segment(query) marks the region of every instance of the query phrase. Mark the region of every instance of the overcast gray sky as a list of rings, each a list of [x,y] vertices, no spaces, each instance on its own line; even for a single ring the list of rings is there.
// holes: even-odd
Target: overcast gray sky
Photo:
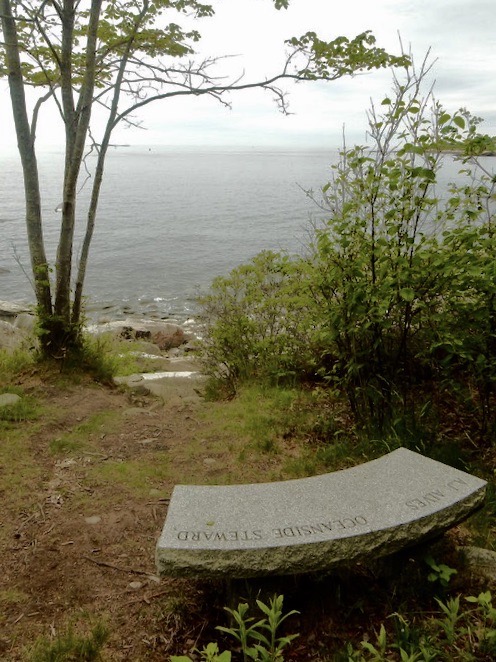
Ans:
[[[377,36],[377,45],[399,53],[398,31],[406,48],[411,47],[415,57],[420,63],[429,47],[437,61],[434,70],[436,96],[449,111],[464,107],[484,118],[483,131],[496,135],[496,0],[341,0],[292,0],[288,10],[275,11],[270,0],[214,0],[216,17],[199,21],[198,28],[204,37],[198,49],[204,54],[213,55],[236,54],[240,57],[229,61],[233,73],[245,72],[245,81],[276,72],[284,58],[284,39],[313,29],[326,41],[342,34],[351,37],[369,28]],[[366,127],[365,112],[371,98],[380,100],[390,87],[391,72],[381,71],[335,82],[300,84],[291,91],[290,104],[293,115],[286,117],[279,114],[269,95],[261,92],[244,92],[232,96],[233,109],[228,110],[212,100],[204,98],[176,99],[150,106],[139,115],[148,130],[120,130],[114,141],[135,144],[211,145],[285,145],[293,147],[337,147],[344,123],[349,139],[363,141]],[[0,148],[15,145],[9,108],[6,102],[7,84],[3,80],[0,89]],[[44,113],[38,141],[44,144],[56,143],[59,135],[52,124],[55,114]]]

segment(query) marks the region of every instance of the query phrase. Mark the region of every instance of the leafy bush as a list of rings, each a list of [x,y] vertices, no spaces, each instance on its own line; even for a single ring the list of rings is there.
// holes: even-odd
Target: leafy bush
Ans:
[[[485,433],[496,423],[491,404],[496,382],[496,263],[494,259],[496,252],[496,238],[493,217],[487,206],[475,210],[468,221],[446,231],[444,235],[442,262],[434,267],[441,271],[449,286],[445,288],[443,304],[432,318],[431,341],[429,348],[430,359],[436,363],[446,385],[455,390],[460,382],[467,385],[465,395],[472,398],[480,413],[480,432]],[[491,195],[495,184],[489,188],[484,188],[484,197]],[[474,215],[477,223],[472,225]]]
[[[471,363],[477,356],[486,377],[495,355],[490,346],[495,268],[487,260],[492,251],[491,200],[495,187],[485,172],[464,171],[471,180],[459,187],[452,185],[450,198],[442,201],[435,192],[443,156],[437,147],[440,136],[459,143],[472,140],[478,120],[464,111],[450,115],[428,95],[423,98],[420,87],[429,67],[424,63],[420,72],[408,71],[404,82],[395,78],[392,94],[382,100],[380,113],[373,105],[369,115],[369,133],[373,146],[342,150],[332,181],[323,188],[323,207],[329,211],[329,220],[315,231],[312,288],[324,316],[320,326],[322,341],[328,349],[323,373],[346,393],[356,416],[364,423],[370,421],[380,430],[390,426],[396,417],[415,416],[419,405],[412,400],[422,380],[447,377],[446,369],[465,355]],[[451,356],[444,350],[442,362],[434,357],[444,342],[451,347]]]
[[[257,255],[250,263],[234,269],[228,276],[215,279],[208,294],[200,298],[199,302],[202,308],[200,319],[203,327],[203,339],[201,354],[205,373],[215,379],[223,380],[233,391],[239,381],[255,378],[272,382],[288,381],[299,379],[301,375],[312,371],[315,356],[314,337],[314,312],[308,290],[307,265],[304,261],[268,251]]]

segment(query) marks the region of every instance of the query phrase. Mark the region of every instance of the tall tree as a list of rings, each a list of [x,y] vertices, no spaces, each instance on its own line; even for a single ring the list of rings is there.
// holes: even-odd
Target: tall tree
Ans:
[[[82,296],[89,252],[95,224],[106,157],[113,131],[121,123],[133,124],[136,111],[149,104],[177,96],[209,95],[222,101],[226,92],[262,88],[272,93],[283,113],[287,110],[285,92],[279,85],[285,80],[332,80],[361,71],[406,64],[407,57],[391,55],[376,46],[374,36],[367,31],[351,39],[340,37],[330,42],[321,41],[313,31],[285,42],[291,50],[281,71],[261,81],[219,82],[215,75],[216,58],[194,59],[194,46],[201,38],[197,31],[181,27],[176,21],[186,17],[206,18],[214,15],[214,6],[194,0],[62,0],[22,1],[0,0],[0,15],[3,40],[0,44],[0,75],[8,78],[16,132],[24,179],[27,232],[39,321],[42,351],[47,355],[63,356],[81,345]],[[65,161],[59,238],[53,280],[45,249],[40,186],[35,145],[38,117],[43,104],[50,101],[55,104],[65,131]],[[78,261],[74,260],[73,250],[76,215],[78,179],[88,145],[97,152],[84,239]],[[107,114],[102,136],[91,130],[91,115],[96,105]],[[30,113],[26,97],[27,86],[39,90],[39,96]],[[289,0],[272,0],[276,9],[287,8]]]

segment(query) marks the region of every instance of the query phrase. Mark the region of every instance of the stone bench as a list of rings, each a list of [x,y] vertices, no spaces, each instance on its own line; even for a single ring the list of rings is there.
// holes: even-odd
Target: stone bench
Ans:
[[[484,502],[486,481],[401,447],[380,458],[355,467],[324,475],[272,483],[219,486],[178,485],[174,488],[165,524],[157,545],[156,556],[158,572],[163,575],[182,576],[240,578],[313,572],[356,561],[386,555],[440,533],[464,519]]]

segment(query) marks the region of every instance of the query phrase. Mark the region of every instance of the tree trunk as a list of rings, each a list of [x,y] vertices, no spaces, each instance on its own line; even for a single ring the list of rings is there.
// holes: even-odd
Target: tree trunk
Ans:
[[[64,0],[64,10],[61,67],[62,95],[66,135],[66,151],[61,228],[57,253],[57,272],[54,313],[66,328],[69,345],[77,346],[80,340],[80,304],[76,305],[77,311],[75,315],[71,309],[71,289],[74,235],[76,215],[77,184],[90,122],[95,80],[95,62],[97,43],[97,33],[102,0],[92,0],[89,20],[86,50],[85,75],[79,94],[77,107],[74,106],[72,83],[72,47],[74,34],[74,0]]]
[[[82,310],[82,298],[90,247],[93,236],[100,193],[104,170],[105,159],[108,147],[108,141],[101,146],[94,177],[94,181],[92,189],[90,204],[87,217],[87,222],[85,235],[81,251],[77,276],[76,280],[72,313],[72,323],[75,325],[79,324]]]
[[[40,187],[35,149],[28,118],[21,65],[18,38],[10,0],[0,0],[0,7],[3,33],[5,40],[5,52],[9,86],[19,152],[22,165],[25,193],[27,234],[35,292],[40,318],[49,318],[52,314],[52,307],[48,265],[45,252],[42,223]]]
[[[134,33],[129,39],[120,63],[113,94],[110,110],[102,143],[99,149],[97,164],[95,172],[90,203],[87,218],[86,230],[81,252],[79,265],[75,287],[74,300],[72,312],[72,324],[79,324],[82,307],[82,297],[90,247],[93,236],[106,157],[112,133],[115,127],[122,84],[133,42],[148,8],[148,3],[144,3],[141,13],[137,15],[134,25]]]

